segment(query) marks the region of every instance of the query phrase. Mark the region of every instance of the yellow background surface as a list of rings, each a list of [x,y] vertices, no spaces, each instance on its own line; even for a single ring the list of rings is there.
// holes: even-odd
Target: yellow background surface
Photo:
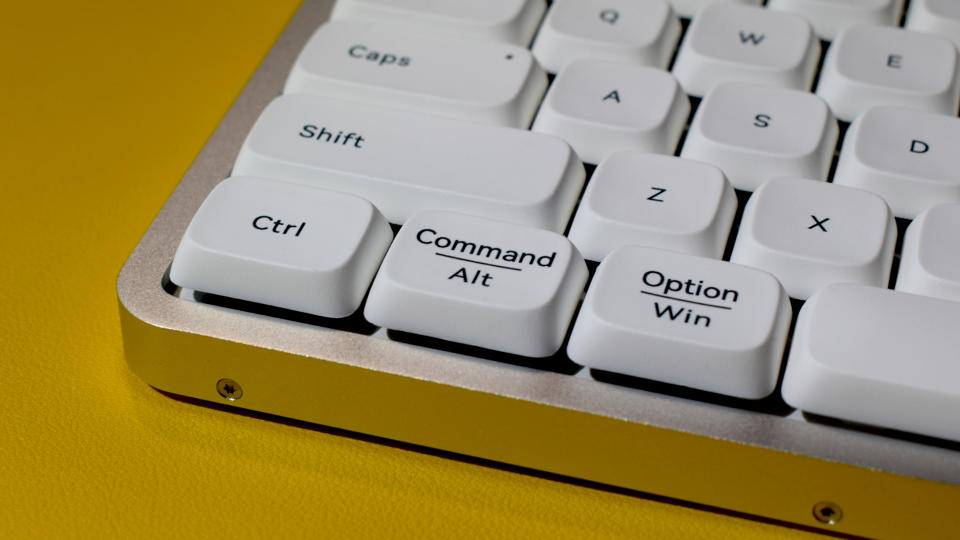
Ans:
[[[0,532],[3,536],[340,537],[426,536],[505,537],[794,537],[806,533],[724,515],[559,482],[192,405],[159,394],[129,372],[122,355],[114,282],[122,263],[295,8],[296,1],[109,2],[22,3],[4,8],[0,21],[0,176],[0,224],[2,228],[0,381]]]

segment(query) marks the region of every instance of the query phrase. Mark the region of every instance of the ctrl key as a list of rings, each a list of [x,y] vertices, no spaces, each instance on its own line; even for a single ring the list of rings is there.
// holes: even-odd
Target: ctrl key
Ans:
[[[194,216],[177,250],[170,271],[170,279],[181,287],[331,318],[345,317],[356,311],[392,239],[392,232],[386,220],[370,202],[355,196],[308,186],[254,177],[239,176],[226,179],[213,189]]]
[[[592,368],[748,399],[763,399],[775,389],[791,316],[791,309],[784,289],[772,275],[763,271],[726,262],[639,246],[624,246],[613,251],[599,266],[573,329],[567,351],[573,362]]]
[[[586,282],[588,271],[583,258],[565,237],[549,231],[445,211],[422,211],[407,220],[387,254],[371,288],[364,311],[367,320],[382,327],[523,356],[540,358],[551,356],[559,350]]]

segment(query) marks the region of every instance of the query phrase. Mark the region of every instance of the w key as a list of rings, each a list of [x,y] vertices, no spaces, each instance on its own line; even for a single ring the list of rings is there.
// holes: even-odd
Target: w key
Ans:
[[[716,4],[698,11],[689,29],[679,52],[673,71],[687,93],[696,96],[703,96],[714,86],[722,82],[738,80],[764,83],[807,91],[812,83],[820,46],[809,24],[803,19],[794,15],[761,8],[736,4]]]

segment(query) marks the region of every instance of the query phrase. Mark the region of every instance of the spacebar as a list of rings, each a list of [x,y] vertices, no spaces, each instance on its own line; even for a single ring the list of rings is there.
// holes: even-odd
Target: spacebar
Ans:
[[[421,209],[442,209],[462,212],[561,232],[566,225],[584,181],[584,168],[567,143],[546,135],[313,96],[292,94],[278,97],[263,112],[246,139],[234,166],[233,174],[258,176],[305,183],[354,194],[372,202],[391,222],[400,224]]]
[[[800,311],[782,387],[782,395],[787,403],[804,411],[854,422],[951,440],[960,442],[960,425],[956,420],[960,405],[960,364],[957,360],[960,349],[960,303],[853,284],[835,284],[822,289],[810,298]]]

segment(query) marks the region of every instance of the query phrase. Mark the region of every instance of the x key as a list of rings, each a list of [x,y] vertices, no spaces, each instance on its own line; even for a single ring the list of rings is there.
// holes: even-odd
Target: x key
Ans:
[[[811,229],[818,228],[824,232],[828,232],[824,225],[824,224],[831,219],[828,217],[821,220],[814,215],[810,215],[814,222],[813,225],[808,226],[808,230]]]
[[[896,235],[894,219],[883,199],[871,193],[824,182],[792,178],[783,178],[765,182],[748,200],[731,258],[732,262],[760,268],[774,274],[781,282],[789,295],[798,299],[805,299],[826,285],[837,282],[850,282],[884,287],[888,280]],[[808,234],[811,229],[831,234]],[[809,227],[801,228],[799,223],[807,223]],[[811,214],[815,208],[819,215]]]

